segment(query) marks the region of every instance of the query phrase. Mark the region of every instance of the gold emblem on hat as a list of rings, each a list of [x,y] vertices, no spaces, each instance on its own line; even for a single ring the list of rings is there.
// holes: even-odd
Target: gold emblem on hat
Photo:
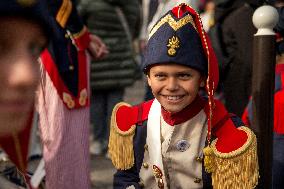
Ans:
[[[169,39],[167,47],[169,48],[168,51],[168,55],[171,56],[175,56],[177,52],[177,50],[180,46],[180,41],[178,37],[174,36],[173,37]]]
[[[22,6],[28,7],[34,5],[36,2],[36,0],[17,0],[18,4],[20,4]]]

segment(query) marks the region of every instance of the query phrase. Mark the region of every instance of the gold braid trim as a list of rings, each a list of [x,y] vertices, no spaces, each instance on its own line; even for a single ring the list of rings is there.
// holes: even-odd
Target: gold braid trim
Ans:
[[[72,8],[72,2],[69,0],[63,0],[62,4],[58,12],[57,11],[56,20],[61,27],[64,28],[65,28],[66,24],[70,14],[71,14]]]
[[[86,26],[84,26],[81,31],[80,31],[77,33],[72,34],[73,38],[75,39],[79,38],[85,34],[88,30]]]
[[[250,189],[255,188],[258,183],[259,174],[258,170],[259,170],[258,164],[257,151],[257,142],[255,134],[247,127],[241,126],[243,127],[237,128],[246,132],[248,138],[246,142],[243,146],[236,150],[229,153],[223,153],[219,152],[216,148],[216,143],[218,139],[214,140],[211,145],[212,152],[213,152],[209,158],[213,163],[209,169],[211,168],[212,172],[212,184],[214,189]]]
[[[134,164],[134,157],[133,142],[133,138],[135,133],[136,125],[132,125],[128,131],[122,131],[118,128],[116,120],[116,114],[118,110],[121,106],[130,106],[128,107],[132,106],[126,103],[122,102],[116,105],[113,110],[111,118],[110,132],[109,143],[108,145],[109,151],[108,151],[113,164],[117,169],[124,170],[130,169]]]
[[[156,33],[156,32],[160,27],[166,23],[168,23],[171,28],[176,31],[188,23],[192,23],[191,24],[195,29],[197,31],[195,24],[191,15],[187,15],[179,20],[177,22],[169,13],[168,15],[161,19],[151,30],[149,35],[149,39],[151,38],[154,33]]]

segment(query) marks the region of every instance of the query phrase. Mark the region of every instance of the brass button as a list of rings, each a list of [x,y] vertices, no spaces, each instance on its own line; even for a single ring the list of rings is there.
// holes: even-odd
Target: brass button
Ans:
[[[69,65],[69,70],[73,71],[74,70],[74,66],[73,65]]]
[[[143,163],[143,167],[146,169],[148,169],[149,166],[148,163]]]
[[[144,148],[147,152],[148,150],[148,145],[146,144],[145,143]]]
[[[201,157],[196,157],[196,161],[200,162],[201,164],[203,162],[203,158]]]
[[[203,180],[199,178],[195,178],[194,181],[195,183],[199,183]]]
[[[186,140],[182,140],[178,141],[178,143],[176,145],[177,150],[180,150],[178,151],[183,152],[187,150],[190,146],[189,142]]]

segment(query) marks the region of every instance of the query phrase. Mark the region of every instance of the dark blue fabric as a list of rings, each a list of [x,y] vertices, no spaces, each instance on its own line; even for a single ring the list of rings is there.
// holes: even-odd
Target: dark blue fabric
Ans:
[[[144,156],[144,147],[146,143],[147,129],[146,124],[147,126],[147,122],[143,122],[142,126],[137,126],[137,127],[134,139],[134,145],[135,165],[131,169],[123,171],[118,170],[114,175],[113,188],[116,189],[125,189],[127,186],[134,185],[136,189],[138,189],[142,187],[137,183],[140,181],[139,174],[140,168],[141,168]]]
[[[244,124],[242,120],[240,120],[242,119],[237,116],[235,115],[231,117],[231,119],[235,125],[237,127],[244,126]]]
[[[279,91],[280,90],[281,90],[282,85],[281,78],[281,74],[276,74],[275,77],[275,92]]]
[[[143,124],[142,125],[137,127],[136,132],[136,134],[134,140],[134,147],[135,151],[136,165],[137,170],[140,170],[144,157],[144,147],[146,143],[147,129],[147,122],[143,122]]]
[[[191,67],[198,70],[202,73],[207,74],[207,62],[200,38],[197,32],[193,26],[189,23],[188,23],[176,31],[167,23],[161,26],[153,35],[149,40],[144,54],[142,57],[142,65],[144,72],[149,67],[155,64],[164,63],[173,63],[180,64]],[[167,47],[170,38],[174,37],[172,36],[176,36],[180,42],[179,46],[181,47],[174,49],[178,52],[173,56],[168,55],[168,51],[169,47]],[[186,13],[180,19],[189,14],[190,13]],[[167,13],[172,15],[171,10]]]
[[[284,135],[279,135],[281,134],[274,133],[273,144],[273,189],[283,189],[284,187]]]
[[[281,78],[281,74],[275,74],[275,87],[274,91],[276,94],[276,92],[281,90],[282,85]],[[252,100],[250,99],[247,106],[248,113],[248,117],[250,121],[250,123],[253,119],[252,104]]]
[[[139,189],[141,188],[138,183],[139,183],[140,179],[139,178],[139,174],[134,165],[131,169],[122,171],[120,170],[117,171],[114,175],[113,184],[113,188],[116,189],[124,189],[128,187],[129,186],[133,185],[136,188],[134,189]]]
[[[62,28],[58,26],[58,31],[60,31],[61,37],[56,38],[52,38],[51,42],[48,48],[49,51],[52,57],[61,77],[61,78],[66,86],[73,95],[76,96],[78,95],[78,86],[79,78],[78,80],[79,75],[77,50],[70,39],[69,38],[65,38],[65,35],[66,31]],[[70,71],[69,66],[72,65],[74,69]]]
[[[34,3],[29,3],[27,0],[27,3],[19,3],[22,1],[16,0],[1,0],[0,3],[0,16],[21,16],[32,19],[32,20],[36,20],[41,24],[48,36],[58,36],[58,34],[54,28],[56,24],[54,20],[52,19],[51,18],[47,8],[47,4],[45,0],[34,0]]]
[[[78,51],[70,36],[66,38],[67,30],[73,35],[80,32],[84,26],[81,18],[78,14],[75,6],[74,8],[74,0],[71,0],[72,4],[72,9],[70,14],[67,20],[66,26],[63,28],[56,22],[53,28],[58,35],[54,36],[51,40],[50,47],[49,45],[48,49],[55,63],[61,78],[66,86],[73,96],[78,96],[79,82],[80,82],[79,73]],[[59,10],[64,0],[53,0],[51,1],[47,1],[47,5],[49,12],[50,18],[54,21]],[[71,65],[74,69],[70,69]]]

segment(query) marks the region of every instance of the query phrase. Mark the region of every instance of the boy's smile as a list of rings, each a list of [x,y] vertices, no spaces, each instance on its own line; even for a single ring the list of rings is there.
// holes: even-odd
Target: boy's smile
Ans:
[[[149,69],[149,73],[147,77],[148,79],[148,83],[152,90],[154,96],[160,103],[164,109],[172,113],[175,113],[180,111],[191,103],[195,98],[198,93],[200,87],[204,87],[204,79],[198,71],[189,67],[181,65],[170,63],[172,64],[168,64],[156,65]]]

